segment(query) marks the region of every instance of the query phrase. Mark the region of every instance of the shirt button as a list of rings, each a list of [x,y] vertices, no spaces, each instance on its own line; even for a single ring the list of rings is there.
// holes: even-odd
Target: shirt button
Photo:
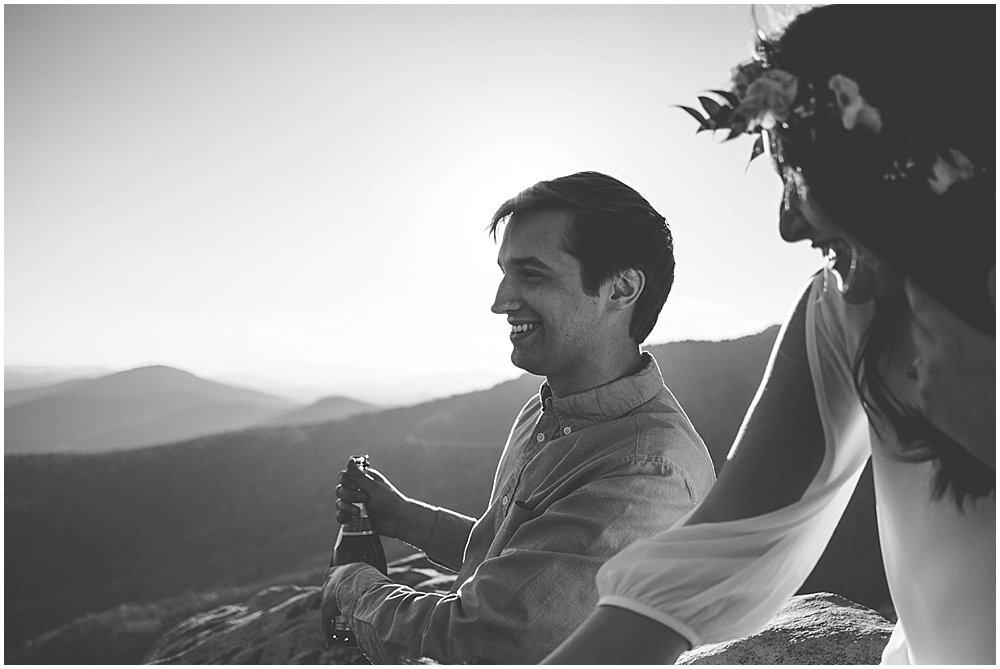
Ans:
[[[505,506],[507,505],[509,500],[509,496],[508,495],[504,495],[502,498],[502,505]]]
[[[536,441],[540,443],[544,441],[545,437],[543,433],[538,433],[536,436]]]
[[[572,428],[568,426],[563,428],[563,433],[564,435],[568,435],[571,433],[572,429]]]

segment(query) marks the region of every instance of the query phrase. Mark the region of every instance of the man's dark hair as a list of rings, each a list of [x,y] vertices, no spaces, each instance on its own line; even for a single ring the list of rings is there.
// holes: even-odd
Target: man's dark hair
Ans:
[[[583,290],[589,295],[597,295],[602,284],[628,269],[640,270],[645,277],[645,285],[634,307],[629,328],[630,337],[638,344],[643,342],[652,330],[670,291],[674,276],[673,240],[668,224],[643,196],[617,179],[597,172],[581,172],[552,180],[539,182],[502,204],[494,214],[488,230],[496,240],[498,227],[515,214],[542,210],[565,211],[574,215],[570,233],[564,241],[566,251],[581,262]]]

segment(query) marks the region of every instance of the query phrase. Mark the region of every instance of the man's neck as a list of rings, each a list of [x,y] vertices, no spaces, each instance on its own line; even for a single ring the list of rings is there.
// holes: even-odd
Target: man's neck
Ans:
[[[553,396],[557,398],[565,397],[587,391],[635,374],[642,370],[644,362],[637,344],[628,350],[627,354],[606,358],[594,367],[568,378],[555,378],[550,376],[546,379]]]

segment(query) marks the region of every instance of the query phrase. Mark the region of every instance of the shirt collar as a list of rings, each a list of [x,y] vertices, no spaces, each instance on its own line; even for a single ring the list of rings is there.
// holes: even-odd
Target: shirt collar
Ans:
[[[540,391],[540,397],[544,411],[554,411],[560,424],[581,428],[590,424],[619,418],[654,398],[664,387],[662,376],[655,360],[649,352],[643,352],[642,357],[644,364],[641,370],[637,373],[589,390],[562,398],[554,397],[547,382],[542,384]]]

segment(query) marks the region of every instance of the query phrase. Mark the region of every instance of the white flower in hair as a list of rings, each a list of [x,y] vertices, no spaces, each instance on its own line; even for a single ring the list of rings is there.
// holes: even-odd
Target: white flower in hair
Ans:
[[[832,77],[828,83],[829,88],[834,92],[837,106],[841,113],[841,120],[845,129],[852,130],[857,126],[870,131],[874,134],[879,134],[882,128],[881,116],[878,109],[869,105],[861,95],[858,83],[842,75],[838,74]]]
[[[931,190],[937,195],[943,195],[950,187],[956,183],[967,181],[975,175],[976,166],[963,153],[955,149],[948,149],[952,160],[950,161],[939,155],[932,167],[933,175],[928,180]]]
[[[775,122],[782,122],[788,119],[797,93],[798,79],[793,75],[780,69],[772,69],[764,72],[755,80],[746,87],[746,92],[733,114],[746,118],[749,128],[760,126],[767,127]]]

